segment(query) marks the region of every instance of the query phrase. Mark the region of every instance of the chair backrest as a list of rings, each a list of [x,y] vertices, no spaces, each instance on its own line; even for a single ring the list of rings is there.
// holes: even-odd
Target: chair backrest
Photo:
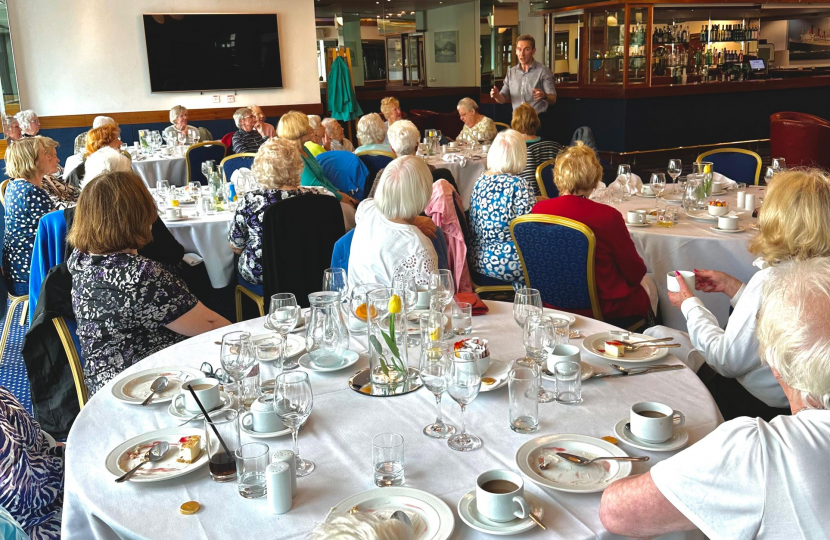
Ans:
[[[510,228],[523,269],[526,287],[539,289],[543,303],[568,311],[591,311],[595,319],[602,320],[595,281],[594,260],[596,241],[594,234],[587,226],[577,221],[557,216],[530,214],[513,219]]]
[[[76,136],[74,143],[74,151],[73,153],[77,154],[80,150],[84,149],[86,145],[86,141],[88,132],[83,132]]]
[[[340,191],[349,194],[359,200],[365,199],[367,193],[364,189],[369,172],[367,167],[359,157],[352,153],[344,150],[333,150],[319,154],[316,158],[330,182]]]
[[[546,199],[556,197],[559,195],[558,189],[553,180],[553,168],[555,163],[555,159],[551,159],[543,162],[536,168],[536,181],[541,193],[542,197]]]
[[[396,158],[391,153],[379,151],[366,151],[355,155],[364,163],[368,170],[368,175],[365,183],[363,192],[368,196],[372,189],[378,172],[384,168]]]
[[[256,154],[254,153],[241,153],[228,156],[221,160],[220,164],[220,168],[222,172],[224,181],[229,182],[232,176],[233,172],[241,168],[251,168]]]
[[[66,258],[66,245],[67,225],[63,210],[58,210],[47,213],[40,218],[34,242],[30,267],[29,292],[29,299],[31,307],[29,311],[30,324],[32,322],[39,297],[42,283],[50,269],[64,262]]]
[[[697,157],[697,162],[707,161],[713,163],[713,167],[714,171],[740,183],[752,184],[757,185],[759,181],[762,164],[761,157],[756,153],[748,150],[737,148],[727,148],[725,149],[716,149],[705,152],[701,154]]]
[[[185,156],[187,171],[187,182],[198,182],[203,186],[208,184],[208,180],[202,172],[202,165],[205,161],[212,160],[221,164],[225,160],[226,147],[222,142],[214,141],[208,141],[195,144],[187,148]]]
[[[494,122],[498,132],[499,132],[510,129],[510,125],[500,122]]]
[[[265,211],[263,221],[263,252],[262,256],[264,299],[276,293],[289,292],[295,295],[298,305],[309,307],[308,294],[320,290],[324,270],[330,267],[335,243],[346,233],[340,203],[333,196],[312,194],[292,197],[270,205]]]
[[[80,407],[82,409],[88,400],[88,389],[85,383],[83,366],[81,362],[76,343],[78,339],[73,320],[72,328],[68,325],[68,321],[62,317],[57,317],[52,320],[67,356],[73,377]]]
[[[221,142],[226,145],[227,150],[229,156],[232,151],[232,139],[235,132],[231,132],[226,134],[221,138]]]
[[[199,134],[200,140],[201,141],[203,142],[214,141],[212,134],[207,128],[202,127],[198,127]]]
[[[348,272],[348,267],[350,254],[350,250],[355,229],[348,230],[340,239],[338,239],[335,243],[332,255],[331,264],[331,268],[342,268]]]
[[[0,203],[1,201],[4,207],[5,205],[5,193],[9,183],[10,179],[6,179],[1,182],[0,183]]]
[[[823,125],[830,126],[830,121],[817,116],[805,113],[785,111],[785,112],[774,113],[770,117],[770,121],[792,121],[804,123],[813,123]]]
[[[830,122],[819,117],[798,113],[778,113],[771,116],[770,127],[770,152],[773,157],[782,157],[786,159],[788,167],[803,166],[815,166],[825,169],[830,169]]]

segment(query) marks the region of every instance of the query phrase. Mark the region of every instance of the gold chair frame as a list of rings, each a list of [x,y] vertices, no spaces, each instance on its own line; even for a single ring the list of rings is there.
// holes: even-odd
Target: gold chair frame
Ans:
[[[237,154],[233,154],[229,156],[225,157],[221,160],[219,165],[222,176],[224,182],[228,182],[231,180],[225,177],[224,168],[224,163],[232,159],[242,157],[255,157],[257,153],[239,153]],[[189,179],[189,173],[188,176]]]
[[[547,199],[550,197],[547,193],[546,189],[542,180],[542,171],[548,166],[552,167],[555,163],[555,158],[553,159],[547,160],[540,164],[536,169],[535,175],[537,184],[540,190],[542,198],[541,200]]]
[[[83,368],[80,361],[80,357],[64,317],[55,317],[53,322],[63,346],[69,362],[75,384],[80,407],[82,410],[89,398],[88,393],[88,389],[85,383]]]
[[[503,131],[501,130],[511,129],[510,125],[500,122],[495,122],[494,120],[494,124],[496,127],[498,132]]]
[[[1,182],[0,183],[0,201],[5,207],[5,193],[7,189],[10,179],[6,179]]]
[[[709,155],[721,153],[739,153],[752,156],[757,160],[757,165],[755,175],[754,185],[759,185],[762,162],[760,155],[752,151],[740,148],[719,148],[717,149],[710,150],[701,154],[697,157],[696,162],[700,163]]]
[[[23,304],[23,308],[19,324],[24,327],[25,321],[28,311],[28,305],[29,295],[15,296],[9,294],[8,298],[11,302],[8,308],[0,339],[0,364],[2,364],[2,357],[5,353],[5,349],[8,339],[15,310],[18,304]]]
[[[189,146],[185,152],[186,170],[186,176],[188,185],[191,181],[191,163],[189,157],[191,150],[195,148],[209,146],[220,146],[227,151],[225,144],[220,141],[206,141],[198,143]],[[222,162],[226,159],[228,158],[223,158]],[[221,168],[221,161],[220,166]]]
[[[395,160],[398,156],[391,152],[384,151],[380,150],[366,150],[355,154],[357,156],[367,155],[374,156],[384,156],[389,157]]]
[[[242,322],[242,294],[247,296],[256,303],[261,317],[264,316],[264,300],[263,296],[258,295],[241,285],[237,284],[235,291],[235,301],[237,322]]]

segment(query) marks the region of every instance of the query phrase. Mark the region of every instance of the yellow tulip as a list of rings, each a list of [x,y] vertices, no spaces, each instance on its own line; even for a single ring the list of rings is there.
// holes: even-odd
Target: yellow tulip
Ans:
[[[397,295],[392,295],[389,301],[389,310],[390,314],[395,314],[400,313],[401,309],[401,298]]]

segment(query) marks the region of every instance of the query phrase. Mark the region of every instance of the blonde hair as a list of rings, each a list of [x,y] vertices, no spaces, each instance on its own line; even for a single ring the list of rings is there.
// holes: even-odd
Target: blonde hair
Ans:
[[[298,111],[289,111],[280,118],[277,128],[277,133],[278,137],[292,141],[299,142],[310,133],[312,129],[309,120],[308,116]]]
[[[491,145],[487,158],[487,169],[494,173],[517,175],[523,171],[527,162],[527,153],[526,144],[524,140],[518,132],[513,130],[506,130],[497,134]]]
[[[817,257],[830,256],[830,180],[818,169],[787,170],[776,175],[769,185],[759,216],[760,233],[747,243],[749,252],[762,257],[767,263],[772,264],[790,259],[802,260]]]
[[[418,147],[420,134],[416,126],[410,120],[400,120],[389,127],[387,132],[389,143],[397,156],[412,155],[416,154]]]
[[[296,142],[282,138],[271,138],[262,145],[257,152],[252,165],[252,171],[259,185],[266,189],[279,189],[285,186],[299,186],[304,165]]]
[[[400,103],[396,98],[392,97],[387,97],[382,99],[380,106],[381,111],[385,118],[388,120],[390,112],[395,108],[400,108]]]
[[[31,137],[23,138],[8,146],[5,153],[6,173],[8,177],[20,179],[33,180],[37,174],[37,167],[36,163],[40,155],[58,147],[58,143],[50,138],[42,136],[35,136]]]
[[[233,115],[233,118],[236,126],[239,128],[242,120],[243,119],[250,114],[253,115],[252,109],[245,107],[236,110]]]
[[[511,124],[511,128],[525,135],[536,135],[541,125],[541,123],[537,112],[533,107],[526,103],[522,103],[513,113]]]
[[[432,175],[424,160],[415,156],[404,156],[395,159],[384,168],[375,196],[376,208],[388,219],[412,220],[423,212],[429,202],[432,192]]]
[[[462,108],[468,112],[477,110],[478,106],[476,102],[472,99],[468,97],[466,97],[458,101],[457,108]]]
[[[187,112],[187,108],[183,106],[179,105],[175,105],[170,109],[169,114],[169,119],[171,124],[175,123],[175,122],[183,113]]]
[[[602,168],[593,150],[589,147],[584,145],[582,141],[577,141],[576,145],[563,149],[556,158],[553,174],[555,184],[561,194],[567,193],[572,194],[576,192],[593,190],[602,179]]]
[[[357,134],[358,140],[361,146],[372,144],[379,144],[384,141],[386,134],[386,128],[380,116],[375,112],[362,116],[358,123],[357,130]]]

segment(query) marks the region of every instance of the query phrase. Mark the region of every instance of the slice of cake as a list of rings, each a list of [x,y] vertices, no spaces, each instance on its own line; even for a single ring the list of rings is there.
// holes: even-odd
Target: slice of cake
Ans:
[[[605,341],[605,352],[610,355],[619,358],[623,357],[625,352],[625,344],[619,341],[614,340],[612,341]]]
[[[190,464],[198,460],[202,452],[201,445],[201,437],[198,435],[191,435],[193,436],[182,437],[179,442],[179,455],[177,459],[178,462]]]
[[[454,344],[454,351],[457,358],[466,359],[465,353],[477,353],[479,358],[486,358],[490,356],[487,340],[479,337],[473,337],[460,340]]]

